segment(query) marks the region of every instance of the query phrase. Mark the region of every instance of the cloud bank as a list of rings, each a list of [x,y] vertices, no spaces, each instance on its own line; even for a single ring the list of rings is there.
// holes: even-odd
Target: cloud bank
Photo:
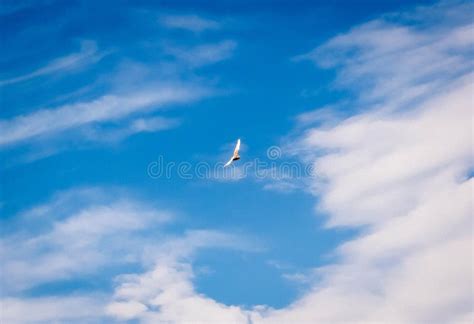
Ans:
[[[319,176],[313,183],[311,189],[321,200],[317,207],[318,211],[327,215],[327,227],[358,227],[363,234],[338,248],[339,263],[316,269],[317,279],[310,292],[287,308],[279,310],[270,310],[257,317],[256,322],[346,322],[351,321],[405,323],[438,322],[465,323],[473,321],[472,307],[474,299],[472,281],[472,179],[469,175],[473,167],[472,134],[472,50],[474,42],[468,11],[473,9],[471,4],[460,4],[451,2],[428,8],[416,8],[416,14],[391,15],[357,27],[328,41],[298,59],[307,59],[324,68],[338,68],[337,87],[347,87],[358,95],[354,105],[364,105],[366,112],[357,114],[334,124],[333,120],[318,127],[306,128],[295,144],[301,157],[313,162]],[[455,20],[446,17],[437,10],[457,11]],[[404,24],[407,16],[413,21],[424,21],[424,26]],[[432,21],[433,11],[444,19]]]
[[[49,202],[29,209],[15,216],[14,220],[2,220],[2,233],[0,254],[2,275],[0,279],[2,290],[0,319],[2,323],[75,322],[100,322],[138,318],[152,322],[165,319],[174,320],[178,316],[183,319],[195,316],[213,316],[225,321],[234,317],[240,312],[239,307],[228,307],[201,295],[194,290],[192,282],[194,276],[192,261],[199,250],[212,248],[231,249],[253,253],[261,250],[260,243],[244,236],[226,232],[206,229],[188,229],[181,233],[171,234],[165,227],[177,221],[177,214],[141,201],[128,191],[117,188],[84,187],[57,193]],[[55,292],[43,288],[53,285],[72,284],[76,282],[88,283],[86,290]],[[95,282],[103,282],[106,287],[96,286]],[[157,308],[166,313],[157,312]],[[202,311],[208,309],[208,314]]]

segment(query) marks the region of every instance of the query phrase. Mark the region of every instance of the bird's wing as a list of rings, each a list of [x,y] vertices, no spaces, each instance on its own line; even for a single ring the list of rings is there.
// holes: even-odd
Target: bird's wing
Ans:
[[[231,159],[223,166],[225,167],[229,166],[232,162],[233,161],[233,157],[231,157]]]
[[[241,142],[239,138],[236,145],[236,146],[234,150],[234,155],[237,155],[240,149],[240,146]]]

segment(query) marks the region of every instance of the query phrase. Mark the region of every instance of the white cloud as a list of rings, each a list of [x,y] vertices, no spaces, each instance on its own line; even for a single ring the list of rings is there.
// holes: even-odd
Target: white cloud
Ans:
[[[328,105],[330,106],[325,106],[317,108],[311,111],[306,112],[296,116],[296,120],[299,127],[305,127],[324,124],[326,125],[330,123],[335,124],[341,120],[341,116],[339,116],[337,111],[338,107],[335,105]]]
[[[130,129],[135,132],[152,132],[157,130],[164,129],[172,127],[177,124],[178,121],[174,119],[170,119],[161,117],[154,117],[146,119],[143,118],[137,119],[132,122],[130,126]]]
[[[184,103],[194,101],[208,95],[210,91],[206,89],[183,85],[161,85],[149,90],[134,91],[125,95],[106,95],[91,101],[64,105],[57,108],[38,110],[26,115],[18,116],[8,120],[0,120],[0,129],[3,135],[0,141],[0,146],[12,145],[35,137],[54,134],[92,124],[115,121],[129,117],[133,114],[153,111],[166,105]],[[144,122],[132,123],[130,131],[134,132],[147,130],[158,126],[157,119],[146,122],[148,126],[144,128]]]
[[[124,302],[122,301],[119,301],[108,304],[105,312],[112,316],[122,320],[126,320],[138,317],[147,311],[147,307],[143,304],[139,302],[133,301],[128,301]]]
[[[189,48],[182,48],[169,46],[165,48],[165,51],[180,61],[184,62],[192,67],[199,67],[219,62],[227,59],[231,57],[237,45],[236,41],[229,40],[225,40],[214,44],[204,44]]]
[[[164,26],[168,28],[181,29],[190,31],[195,32],[201,32],[207,30],[214,30],[220,28],[219,23],[213,20],[207,19],[194,15],[167,15],[169,16],[164,16],[160,19],[160,23]]]
[[[201,43],[194,47],[185,48],[173,47],[165,47],[156,57],[158,61],[142,64],[131,59],[118,55],[118,60],[101,75],[95,75],[93,83],[64,95],[51,92],[59,106],[43,105],[38,109],[24,110],[23,114],[0,120],[0,149],[21,144],[31,145],[18,161],[25,162],[53,154],[70,146],[70,139],[80,139],[74,143],[93,142],[115,142],[137,133],[154,132],[175,127],[179,124],[178,120],[148,115],[153,111],[174,105],[193,102],[217,93],[204,83],[215,84],[215,82],[207,82],[202,76],[196,77],[191,69],[222,61],[231,57],[237,44],[229,39],[214,43]],[[78,52],[54,59],[45,65],[29,73],[0,81],[0,85],[14,84],[42,76],[50,76],[88,66],[98,61],[110,52],[100,51],[94,41],[81,41],[81,48]],[[217,23],[194,16],[165,16],[162,20],[169,28],[193,28],[201,30],[217,27]],[[50,103],[55,101],[48,99]]]
[[[92,41],[86,40],[81,42],[81,48],[79,52],[62,57],[56,58],[43,67],[24,75],[13,77],[8,79],[0,80],[0,86],[3,86],[17,83],[29,80],[35,78],[59,72],[68,71],[89,65],[99,61],[106,53],[98,52],[96,43]]]
[[[111,143],[118,142],[125,138],[135,134],[161,131],[174,128],[180,125],[180,121],[175,118],[167,118],[158,116],[156,117],[138,118],[129,122],[124,126],[120,126],[110,129],[92,126],[90,127],[85,127],[80,131],[82,139],[98,142],[109,142]]]
[[[437,91],[445,86],[447,82],[467,72],[471,71],[474,66],[472,58],[472,44],[474,40],[472,22],[466,18],[467,13],[473,9],[471,4],[470,8],[461,9],[466,11],[462,20],[459,13],[455,20],[446,22],[442,25],[432,24],[428,26],[404,25],[396,22],[402,20],[403,14],[391,15],[389,19],[380,19],[355,27],[347,33],[336,36],[307,54],[298,56],[295,60],[310,60],[323,68],[340,68],[335,86],[349,88],[356,92],[364,104],[377,102],[384,105],[386,109],[412,102],[412,100]],[[434,8],[426,9],[418,13],[419,17],[423,16],[424,20],[429,21],[433,13]],[[438,10],[452,10],[455,5],[450,8],[442,7]]]
[[[304,139],[304,144],[309,148],[330,150],[334,152],[318,159],[315,166],[317,173],[331,179],[331,184],[325,193],[323,205],[332,207],[331,225],[361,225],[375,221],[376,214],[370,213],[376,209],[387,214],[386,206],[392,206],[391,215],[396,216],[406,208],[412,208],[411,201],[416,205],[415,194],[427,184],[422,181],[436,184],[437,178],[445,174],[438,174],[440,166],[453,166],[452,177],[464,172],[469,163],[471,145],[469,140],[471,123],[469,117],[471,113],[469,77],[461,80],[462,84],[447,93],[437,96],[408,112],[389,114],[370,113],[351,118],[329,130],[317,129],[311,130]],[[350,215],[345,214],[347,206],[353,206]],[[425,173],[425,177],[419,178],[419,173]]]
[[[464,176],[470,166],[472,150],[470,144],[471,110],[469,86],[463,85],[453,91],[434,99],[423,109],[407,116],[381,116],[376,113],[364,114],[332,128],[314,131],[304,139],[308,150],[329,149],[330,154],[324,154],[315,160],[316,169],[326,182],[324,186],[316,184],[322,201],[319,207],[329,214],[328,226],[365,226],[364,235],[342,245],[338,251],[342,259],[341,263],[319,270],[322,281],[314,290],[288,308],[267,314],[269,321],[299,321],[322,322],[328,321],[423,322],[455,322],[459,315],[469,318],[473,300],[472,283],[472,180],[465,180]],[[350,308],[341,309],[339,305],[350,305]]]
[[[126,278],[116,292],[116,298],[126,300],[111,303],[108,308],[109,315],[113,315],[120,319],[140,319],[141,322],[148,323],[166,322],[179,323],[190,321],[197,323],[213,322],[234,323],[242,323],[246,321],[247,315],[238,306],[226,306],[195,292],[191,280],[192,273],[188,266],[184,264],[158,265],[151,271],[142,275]],[[140,307],[141,313],[134,309],[130,312],[124,312],[123,306],[129,307],[130,303],[145,305]],[[141,303],[134,300],[141,300]]]
[[[80,296],[76,297],[62,296],[59,297],[23,298],[5,298],[0,300],[1,304],[1,309],[0,318],[3,323],[8,323],[13,324],[18,323],[45,323],[56,322],[79,323],[99,323],[103,313],[103,301],[99,298],[84,297]]]
[[[362,229],[362,234],[338,247],[339,262],[316,270],[318,281],[308,293],[288,307],[280,310],[267,310],[255,316],[256,322],[388,322],[393,323],[472,322],[474,295],[472,288],[472,179],[466,178],[472,167],[472,62],[470,58],[473,39],[467,34],[470,27],[464,20],[449,21],[442,25],[408,26],[376,20],[332,39],[305,56],[322,67],[339,67],[338,85],[350,88],[360,95],[358,103],[365,103],[365,111],[339,122],[306,129],[296,145],[304,160],[311,160],[319,177],[313,181],[313,193],[321,198],[318,208],[328,215],[327,226],[348,226]],[[417,15],[428,14],[422,10]]]
[[[19,216],[14,220],[19,227],[12,231],[6,230],[1,240],[2,246],[0,253],[2,261],[2,289],[5,293],[23,291],[42,283],[69,279],[79,275],[93,273],[102,267],[131,263],[140,263],[140,253],[144,245],[149,244],[148,240],[142,236],[148,231],[158,227],[172,218],[171,213],[164,211],[157,211],[145,205],[126,199],[112,199],[104,190],[84,188],[70,191],[59,196],[46,205],[37,207]],[[96,200],[101,203],[95,205]]]
[[[142,274],[121,276],[118,280],[118,285],[114,294],[114,300],[107,307],[107,314],[121,320],[138,319],[142,322],[152,323],[161,322],[179,322],[192,321],[196,323],[215,321],[229,323],[241,323],[246,321],[248,314],[237,306],[228,306],[217,302],[195,291],[192,281],[194,274],[190,261],[194,253],[199,249],[217,246],[252,251],[258,250],[258,245],[254,242],[246,242],[238,236],[211,231],[190,231],[183,237],[169,242],[159,250],[155,252],[156,263],[151,270]]]
[[[34,207],[1,224],[3,233],[0,247],[0,257],[2,261],[2,274],[0,278],[2,290],[0,321],[10,323],[41,322],[98,322],[136,318],[144,321],[155,322],[159,319],[167,318],[171,320],[176,316],[190,317],[201,313],[202,318],[212,316],[229,322],[241,313],[239,308],[220,304],[195,292],[192,281],[194,275],[191,264],[199,249],[216,248],[235,249],[240,251],[257,252],[261,250],[260,243],[241,235],[211,230],[189,230],[179,236],[167,234],[163,227],[166,223],[175,219],[174,213],[154,208],[133,198],[130,192],[114,188],[77,188],[58,194],[46,204]],[[115,276],[116,287],[112,297],[105,289],[74,293],[66,292],[55,294],[40,287],[51,282],[59,285],[66,280],[82,280],[96,276],[112,283]],[[131,265],[145,269],[143,274],[128,274]],[[36,297],[25,297],[31,290],[39,287]],[[158,305],[166,314],[157,311]]]

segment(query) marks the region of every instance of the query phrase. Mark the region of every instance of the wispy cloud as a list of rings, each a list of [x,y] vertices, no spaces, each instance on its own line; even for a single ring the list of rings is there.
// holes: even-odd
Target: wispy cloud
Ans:
[[[203,18],[196,15],[168,15],[160,18],[160,23],[164,26],[168,28],[181,29],[190,31],[195,32],[201,32],[207,30],[215,30],[220,27],[219,23],[213,20]]]
[[[161,131],[174,128],[180,125],[180,121],[175,118],[166,118],[158,116],[159,117],[136,118],[123,127],[119,127],[115,129],[109,130],[94,127],[86,128],[80,134],[93,141],[116,142],[135,134]]]
[[[437,26],[432,22],[430,34],[426,32],[426,26],[412,26],[398,23],[406,15],[402,13],[397,15],[389,15],[389,20],[380,19],[355,27],[348,32],[333,38],[310,52],[296,57],[295,60],[308,60],[312,61],[321,68],[339,68],[339,73],[336,82],[336,86],[353,89],[364,103],[382,101],[386,106],[395,107],[405,104],[445,87],[445,82],[472,70],[474,66],[472,44],[474,40],[472,22],[457,15],[456,19]],[[437,10],[452,10],[452,6],[440,6]],[[456,26],[448,26],[457,20]],[[426,22],[430,19],[425,12]],[[424,8],[433,12],[434,8]],[[404,90],[401,94],[400,88]]]
[[[29,145],[30,152],[26,152],[26,157],[19,157],[18,161],[31,161],[68,148],[66,144],[71,138],[80,138],[82,142],[97,142],[101,143],[116,142],[138,133],[162,131],[179,125],[179,120],[175,118],[167,118],[154,114],[157,110],[195,102],[199,100],[216,94],[215,85],[211,88],[207,86],[205,78],[201,76],[197,82],[192,69],[222,61],[231,58],[237,43],[228,39],[215,43],[205,43],[192,47],[165,47],[156,63],[143,64],[130,58],[120,58],[114,67],[104,72],[91,84],[65,95],[60,94],[54,96],[60,106],[29,110],[23,114],[0,120],[0,130],[3,136],[0,140],[0,150],[23,144]],[[0,81],[0,85],[14,84],[42,76],[49,76],[87,66],[100,60],[106,53],[98,50],[96,43],[92,41],[82,41],[80,52],[55,59],[45,66],[27,74]],[[27,84],[24,91],[28,91]]]
[[[318,280],[308,293],[288,307],[280,310],[269,310],[257,316],[258,322],[345,322],[349,321],[402,323],[407,322],[460,322],[472,320],[472,229],[471,194],[473,182],[467,175],[472,167],[472,101],[472,48],[474,41],[467,31],[471,28],[469,19],[458,19],[464,6],[451,1],[447,9],[445,5],[416,11],[417,22],[424,21],[422,27],[392,20],[406,15],[389,15],[390,23],[381,19],[355,28],[330,40],[303,57],[312,60],[324,68],[338,68],[338,84],[354,91],[359,97],[356,103],[365,102],[365,112],[337,121],[314,126],[308,125],[295,145],[303,158],[312,161],[319,176],[312,184],[313,192],[319,199],[318,209],[328,216],[327,226],[365,228],[362,235],[344,244],[337,250],[341,260],[336,264],[316,269]],[[457,10],[457,19],[445,21],[442,25],[430,22],[434,10]],[[303,117],[303,121],[312,120],[312,114]],[[350,305],[348,309],[341,310],[340,305]]]
[[[302,128],[310,126],[319,125],[327,125],[331,124],[333,125],[341,120],[345,116],[341,116],[340,105],[333,105],[335,104],[316,108],[310,111],[305,112],[297,115],[295,119],[297,123],[297,126]]]
[[[194,315],[208,316],[230,320],[234,315],[227,315],[229,309],[240,315],[239,307],[227,307],[201,295],[194,290],[192,282],[193,275],[192,261],[201,249],[222,248],[251,252],[261,251],[262,247],[259,241],[234,233],[212,230],[192,229],[178,235],[167,233],[165,226],[176,219],[175,214],[165,209],[159,209],[133,197],[132,193],[119,188],[84,187],[59,193],[48,202],[30,209],[17,215],[10,221],[3,220],[0,256],[2,260],[2,274],[1,278],[2,294],[0,302],[6,309],[0,313],[0,321],[5,322],[37,322],[64,321],[91,322],[118,319],[139,319],[143,321],[153,321],[166,318],[190,318]],[[24,293],[48,283],[60,284],[69,280],[79,280],[97,275],[111,285],[115,282],[113,297],[107,290],[97,289],[84,294],[80,292],[64,296],[51,293],[41,293],[35,297],[24,297]],[[142,273],[129,273],[132,265],[137,269],[144,269]],[[158,311],[157,305],[169,315],[164,315]]]
[[[237,46],[237,42],[230,40],[225,40],[220,42],[212,44],[204,44],[193,47],[185,48],[168,46],[164,49],[166,53],[174,57],[178,60],[187,64],[193,67],[199,67],[219,62],[227,59],[231,57]]]
[[[20,11],[26,10],[36,6],[39,4],[43,5],[47,5],[54,1],[52,0],[45,0],[37,1],[27,0],[23,0],[21,1],[3,1],[0,5],[0,14],[3,15],[7,15],[14,14]]]
[[[52,109],[42,109],[26,115],[15,117],[9,120],[0,120],[0,129],[3,135],[0,141],[0,147],[14,144],[39,136],[55,134],[66,130],[79,128],[88,125],[119,120],[137,113],[149,112],[165,107],[166,105],[184,103],[197,100],[210,94],[210,90],[183,85],[172,86],[166,85],[164,86],[157,86],[153,89],[136,91],[125,95],[106,95],[91,101],[65,105]],[[150,131],[168,126],[163,119],[154,119],[147,121],[143,119],[138,119],[129,126],[124,132]]]
[[[53,60],[43,67],[40,68],[27,74],[14,77],[8,79],[0,80],[0,86],[10,85],[43,76],[61,72],[69,71],[90,65],[99,61],[107,53],[98,51],[97,44],[93,41],[86,40],[81,42],[81,47],[80,52],[57,58]]]
[[[5,228],[5,233],[2,237],[1,255],[2,259],[2,291],[7,294],[27,290],[39,284],[69,279],[84,274],[93,273],[104,266],[108,266],[139,262],[140,253],[135,255],[122,253],[124,247],[119,237],[127,237],[127,250],[138,252],[146,241],[140,236],[144,231],[157,228],[174,217],[168,211],[159,211],[129,199],[114,198],[113,192],[120,193],[117,189],[109,188],[110,194],[99,188],[82,188],[63,193],[44,206],[39,206],[16,217],[15,222],[22,227]],[[21,230],[26,225],[29,230]]]

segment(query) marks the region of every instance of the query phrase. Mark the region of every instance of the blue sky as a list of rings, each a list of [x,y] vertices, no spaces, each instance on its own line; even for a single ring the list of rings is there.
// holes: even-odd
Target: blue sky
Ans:
[[[7,322],[75,321],[110,322],[118,321],[171,322],[217,320],[223,322],[389,320],[393,321],[470,320],[473,290],[462,288],[473,269],[463,263],[472,259],[469,209],[472,161],[469,91],[472,86],[472,3],[468,1],[373,1],[297,2],[281,1],[163,2],[7,1],[1,4],[2,56],[0,60],[0,149],[1,169],[0,206],[2,233],[2,302],[9,311],[4,315]],[[242,138],[242,159],[233,166],[230,178],[220,172],[204,178],[197,177],[195,166],[202,162],[211,167],[227,160],[237,138]],[[151,177],[150,166],[156,163],[190,163],[190,180],[173,171],[170,177]],[[272,176],[271,167],[279,171],[286,162],[300,169],[312,167],[316,174]],[[432,299],[427,287],[439,281],[455,288],[445,296]],[[423,267],[440,269],[417,286],[413,283]],[[336,312],[341,303],[355,303],[353,311]],[[262,177],[256,175],[256,161],[265,163]],[[276,146],[280,157],[272,161],[267,152]],[[413,310],[403,313],[405,295]],[[448,257],[455,270],[441,267]]]

